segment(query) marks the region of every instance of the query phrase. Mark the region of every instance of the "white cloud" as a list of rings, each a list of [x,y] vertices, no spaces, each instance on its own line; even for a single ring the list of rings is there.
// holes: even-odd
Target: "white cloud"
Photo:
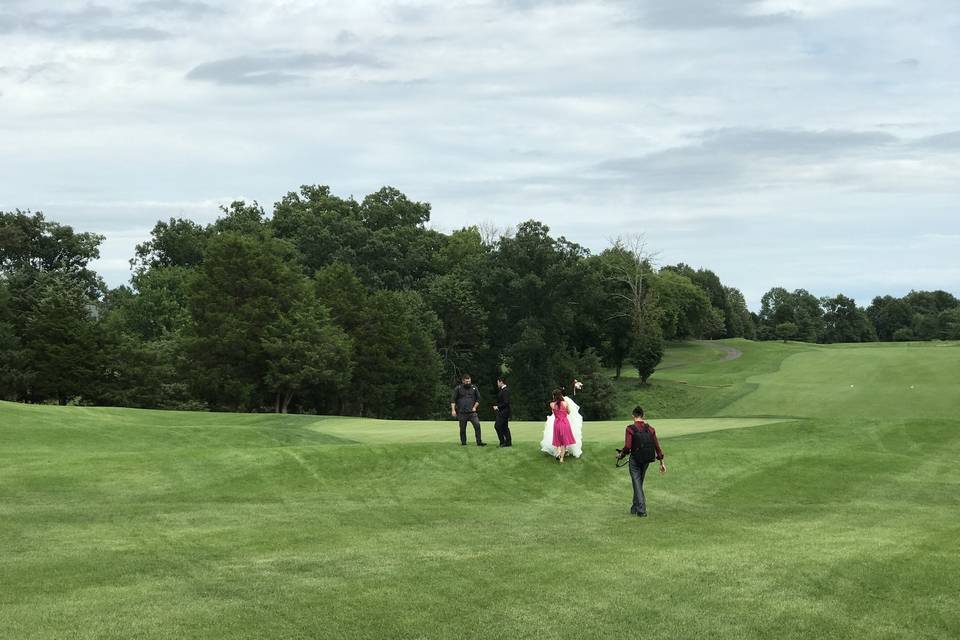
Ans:
[[[50,218],[108,234],[101,264],[113,285],[127,278],[123,265],[157,219],[181,214],[211,220],[224,194],[242,194],[268,205],[305,182],[330,184],[336,193],[362,195],[388,183],[433,204],[436,225],[450,229],[487,218],[504,227],[538,216],[559,232],[596,249],[624,230],[645,230],[667,260],[711,267],[755,302],[770,285],[804,286],[826,295],[842,290],[860,299],[903,287],[960,289],[953,265],[955,244],[947,240],[908,240],[923,234],[947,238],[960,234],[955,210],[960,166],[960,101],[954,89],[960,7],[946,0],[901,3],[890,0],[674,0],[670,2],[493,0],[486,2],[358,2],[181,0],[69,1],[5,2],[0,10],[0,173],[0,208],[44,208]]]

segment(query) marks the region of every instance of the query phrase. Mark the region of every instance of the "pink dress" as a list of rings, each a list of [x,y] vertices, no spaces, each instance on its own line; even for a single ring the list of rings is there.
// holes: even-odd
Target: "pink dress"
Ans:
[[[552,402],[552,409],[554,417],[553,434],[553,446],[568,446],[576,443],[568,417],[568,413],[563,403],[558,406]]]

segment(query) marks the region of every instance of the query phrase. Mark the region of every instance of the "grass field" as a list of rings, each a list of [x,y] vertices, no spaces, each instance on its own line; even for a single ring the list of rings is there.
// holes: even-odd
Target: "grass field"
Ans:
[[[647,479],[650,518],[630,518],[627,470],[613,468],[611,456],[626,420],[584,425],[585,456],[562,466],[537,452],[540,424],[516,424],[514,449],[459,447],[453,422],[385,422],[346,418],[188,413],[0,404],[0,638],[565,638],[643,636],[669,638],[951,638],[960,631],[960,546],[960,421],[956,414],[960,351],[955,345],[823,346],[729,341],[743,356],[724,362],[711,346],[686,346],[647,390],[621,380],[622,405],[641,400],[649,406],[667,455],[668,474]]]

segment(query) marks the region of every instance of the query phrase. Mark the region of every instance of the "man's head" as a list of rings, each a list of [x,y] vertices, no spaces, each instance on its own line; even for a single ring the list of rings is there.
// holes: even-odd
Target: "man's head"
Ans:
[[[498,377],[497,380],[497,384],[499,388],[507,387],[507,383],[504,377]]]
[[[464,385],[470,385],[472,382],[472,378],[470,374],[468,373],[464,373],[461,378]]]
[[[639,422],[643,420],[644,415],[644,411],[641,406],[638,405],[633,409],[632,414],[634,422]]]

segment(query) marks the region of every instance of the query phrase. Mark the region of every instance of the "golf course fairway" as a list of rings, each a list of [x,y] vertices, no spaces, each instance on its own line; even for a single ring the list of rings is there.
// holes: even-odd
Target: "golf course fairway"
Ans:
[[[642,390],[635,379],[618,382],[621,419],[584,425],[584,457],[560,465],[538,451],[541,423],[515,423],[513,449],[459,447],[455,422],[409,422],[295,415],[193,413],[0,403],[0,638],[22,640],[45,638],[739,638],[951,638],[960,636],[960,391],[960,346],[948,343],[819,346],[734,340],[717,344],[739,352],[733,360],[687,346]],[[614,469],[613,456],[633,402],[643,403],[662,438],[668,472],[647,475],[648,519],[629,517],[630,483],[626,469]],[[495,443],[492,423],[483,423],[485,438]]]

